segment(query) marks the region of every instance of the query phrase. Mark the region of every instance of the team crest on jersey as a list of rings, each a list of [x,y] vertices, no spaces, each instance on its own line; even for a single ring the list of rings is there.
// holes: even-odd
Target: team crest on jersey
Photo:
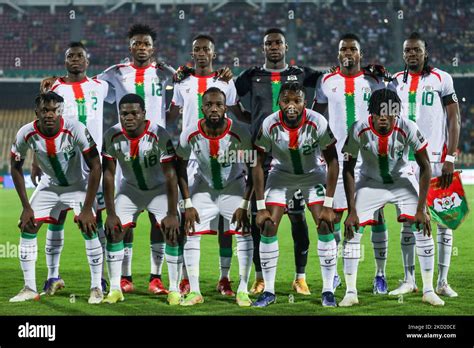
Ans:
[[[96,97],[96,92],[94,91],[90,91],[89,94],[91,97]]]
[[[184,91],[188,94],[189,94],[190,90],[190,88],[189,88]]]
[[[371,93],[371,89],[368,87],[363,87],[362,90],[364,94],[369,94]]]
[[[332,88],[332,92],[335,93],[336,93],[337,89],[337,87],[333,87],[335,88]]]
[[[427,85],[423,87],[423,90],[429,92],[434,90],[433,86]]]
[[[287,75],[287,81],[297,81],[297,76],[293,75],[289,75],[288,77]]]

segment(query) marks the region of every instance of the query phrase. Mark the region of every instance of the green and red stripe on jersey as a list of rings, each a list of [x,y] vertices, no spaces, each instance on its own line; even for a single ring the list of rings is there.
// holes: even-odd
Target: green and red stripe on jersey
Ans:
[[[61,117],[60,124],[60,128],[57,134],[51,137],[48,137],[42,134],[37,127],[37,120],[34,124],[35,131],[45,140],[46,146],[47,155],[50,162],[51,166],[58,181],[60,186],[69,186],[69,184],[60,162],[58,158],[57,147],[56,149],[55,139],[62,133],[66,133],[72,135],[69,131],[63,130],[63,126],[64,122]]]
[[[417,106],[416,108],[417,91],[419,83],[420,75],[418,74],[410,74],[411,76],[408,99],[408,118],[414,122],[416,122],[416,112]],[[413,149],[410,148],[409,155],[409,160],[414,161],[415,159]]]
[[[198,119],[200,119],[204,118],[204,115],[202,111],[202,103],[203,95],[207,89],[207,83],[209,76],[198,76],[194,75],[198,80],[197,101],[198,99],[198,111],[197,109],[198,115]]]
[[[374,128],[372,120],[372,115],[369,118],[369,123],[370,127],[373,132],[378,138],[378,154],[379,173],[382,178],[384,184],[393,183],[394,181],[390,174],[389,165],[389,161],[388,148],[390,136],[395,129],[395,128],[403,132],[402,130],[395,126],[393,130],[385,135],[379,134]],[[366,129],[360,132],[359,135],[360,136]]]
[[[151,121],[147,121],[144,132],[139,136],[135,138],[130,138],[126,132],[124,128],[122,132],[129,141],[130,143],[130,159],[132,162],[132,169],[134,173],[138,185],[141,190],[148,190],[140,161],[139,154],[140,149],[139,148],[139,144],[142,137],[147,133]]]
[[[278,103],[278,99],[281,87],[281,76],[280,72],[271,72],[271,79],[272,99],[272,111],[275,112],[279,110],[280,110]]]
[[[299,132],[302,127],[306,121],[306,110],[304,110],[302,119],[300,125],[296,128],[290,128],[285,125],[282,112],[280,110],[280,121],[283,127],[288,131],[289,135],[289,142],[288,147],[293,168],[294,174],[304,174],[303,164],[302,163],[301,154],[299,148]]]
[[[356,119],[355,98],[355,81],[354,77],[344,77],[345,85],[345,92],[344,90],[346,109],[346,128],[348,131]]]
[[[87,111],[84,94],[81,83],[75,83],[71,85],[73,90],[75,101],[77,106],[78,114],[78,119],[82,124],[87,125]]]
[[[135,93],[141,97],[145,100],[145,74],[147,67],[135,67],[136,71],[135,78]]]

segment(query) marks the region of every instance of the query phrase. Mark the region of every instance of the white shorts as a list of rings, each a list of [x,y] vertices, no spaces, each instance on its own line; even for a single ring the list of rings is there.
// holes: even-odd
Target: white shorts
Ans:
[[[339,173],[335,192],[334,196],[333,209],[336,212],[342,212],[348,209],[346,196],[344,188],[343,175],[343,162],[339,162]],[[360,171],[360,164],[358,159],[356,166],[354,170],[354,177],[356,184],[358,180]]]
[[[198,165],[198,163],[196,159],[189,159],[187,169],[188,184],[188,188],[191,188],[194,184],[197,173]],[[179,201],[178,203],[181,214],[184,214],[184,201],[182,198],[181,192],[179,190]]]
[[[34,212],[35,220],[47,223],[58,224],[58,219],[62,210],[73,210],[76,217],[80,214],[86,197],[86,188],[84,183],[70,186],[51,186],[40,182],[34,192],[30,199],[30,204]]]
[[[219,216],[223,217],[224,226],[223,231],[225,235],[238,234],[242,232],[235,232],[235,224],[231,223],[232,217],[234,213],[238,208],[242,201],[245,188],[245,179],[241,177],[220,190],[216,190],[210,187],[207,182],[201,179],[196,180],[190,190],[191,197],[193,205],[198,212],[201,223],[195,223],[195,233],[191,234],[196,235],[210,234],[214,235],[218,233]]]
[[[383,208],[387,203],[392,203],[396,205],[398,218],[398,222],[404,222],[408,220],[413,220],[416,213],[416,209],[418,204],[418,184],[415,176],[412,174],[406,177],[402,177],[392,184],[385,184],[366,177],[361,176],[356,186],[356,192],[355,203],[358,214],[359,222],[360,226],[371,225],[377,224],[378,209]]]
[[[161,185],[157,188],[152,190],[142,190],[125,182],[122,182],[115,199],[115,205],[116,215],[120,218],[123,227],[135,227],[137,218],[142,211],[146,210],[153,214],[157,222],[157,226],[160,227],[160,221],[166,216],[168,209],[168,200],[166,192],[166,185]]]
[[[293,198],[296,191],[300,190],[307,206],[310,206],[316,204],[323,204],[325,195],[326,172],[321,170],[317,172],[308,174],[291,174],[278,171],[271,171],[268,176],[265,191],[265,197],[266,205],[271,205],[285,207]]]

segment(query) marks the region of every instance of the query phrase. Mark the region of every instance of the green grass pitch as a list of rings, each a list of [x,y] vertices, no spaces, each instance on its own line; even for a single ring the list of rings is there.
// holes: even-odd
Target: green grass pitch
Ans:
[[[223,297],[214,290],[218,279],[218,245],[216,236],[204,236],[202,240],[201,263],[201,288],[206,303],[192,307],[167,306],[165,296],[155,296],[147,293],[150,264],[149,245],[149,221],[144,213],[140,218],[135,233],[133,264],[133,273],[136,293],[127,294],[124,302],[113,305],[88,305],[87,300],[89,293],[89,270],[85,253],[83,238],[72,221],[72,214],[68,215],[65,236],[65,244],[61,258],[60,273],[67,287],[53,297],[42,297],[40,301],[16,304],[7,301],[24,286],[18,257],[7,250],[19,242],[19,231],[16,226],[21,210],[21,205],[14,190],[0,190],[0,219],[2,223],[0,238],[0,315],[291,315],[474,315],[474,236],[471,230],[474,222],[472,213],[454,235],[454,247],[449,276],[450,285],[459,293],[459,298],[447,299],[445,307],[434,308],[421,302],[421,293],[406,295],[402,298],[372,295],[372,282],[375,269],[372,246],[370,240],[370,231],[366,229],[363,240],[364,252],[359,268],[358,287],[360,305],[350,308],[323,308],[319,302],[322,283],[316,251],[317,237],[314,224],[308,215],[311,242],[307,270],[307,280],[312,292],[311,296],[295,295],[291,288],[294,272],[293,246],[289,222],[285,216],[279,231],[280,256],[276,281],[277,303],[267,308],[238,308],[233,298]],[[403,275],[400,245],[400,226],[395,219],[395,208],[389,205],[385,211],[389,230],[389,247],[387,271],[389,290],[394,289]],[[47,275],[44,252],[46,226],[39,231],[37,273],[37,285],[40,290]],[[238,280],[238,263],[234,252],[231,271],[231,279]],[[470,206],[474,206],[474,186],[465,186]],[[341,301],[345,290],[345,286],[336,291],[337,300]],[[166,265],[162,268],[164,283],[168,284]],[[417,283],[421,288],[421,278],[417,261]],[[342,260],[338,261],[338,272],[342,276]],[[233,281],[233,289],[238,285]],[[251,280],[255,279],[253,270]]]

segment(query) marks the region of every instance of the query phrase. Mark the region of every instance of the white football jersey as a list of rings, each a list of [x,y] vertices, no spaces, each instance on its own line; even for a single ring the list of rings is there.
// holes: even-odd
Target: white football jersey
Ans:
[[[202,97],[205,91],[211,87],[217,87],[226,94],[226,106],[232,106],[237,104],[237,94],[234,82],[232,79],[228,83],[214,78],[217,74],[215,73],[208,76],[191,75],[180,83],[175,83],[172,102],[175,105],[183,108],[183,115],[182,130],[186,129],[196,125],[197,120],[202,119],[204,116],[201,109],[202,103]]]
[[[258,134],[255,144],[258,150],[270,153],[273,158],[271,171],[280,171],[292,174],[306,174],[320,171],[322,167],[318,158],[315,154],[326,149],[330,145],[336,143],[336,139],[332,133],[327,121],[321,114],[309,109],[304,109],[301,123],[298,128],[290,128],[284,123],[282,111],[276,112],[266,117]]]
[[[165,94],[166,86],[172,84],[173,69],[167,65],[163,68],[159,68],[157,74],[157,68],[155,62],[145,67],[137,67],[132,63],[125,63],[112,66],[96,77],[107,82],[111,85],[106,101],[110,103],[116,102],[118,111],[118,105],[121,98],[125,95],[131,93],[137,94],[143,98],[145,102],[146,118],[152,122],[164,127],[166,126],[166,101]]]
[[[169,135],[164,128],[156,124],[151,123],[148,119],[144,132],[139,136],[135,138],[130,138],[120,124],[116,124],[107,131],[104,137],[104,151],[101,152],[105,160],[117,160],[122,170],[123,179],[129,184],[142,190],[152,190],[165,183],[166,180],[159,164],[175,160],[175,151]]]
[[[44,173],[40,181],[46,185],[69,186],[79,183],[85,183],[85,177],[82,170],[82,153],[86,153],[96,146],[95,142],[85,126],[76,121],[60,119],[60,129],[57,134],[51,137],[47,137],[40,132],[37,126],[37,120],[23,126],[17,133],[15,142],[12,146],[11,153],[17,160],[24,159],[28,149],[34,150],[39,166]]]
[[[371,116],[366,120],[356,121],[349,131],[349,134],[342,151],[345,155],[354,158],[359,157],[359,150],[362,161],[360,167],[360,175],[368,177],[383,183],[393,183],[399,178],[409,173],[413,174],[412,168],[408,160],[408,153],[411,147],[417,152],[425,149],[428,145],[427,141],[421,133],[415,123],[409,120],[402,118],[397,118],[392,132],[386,135],[381,135],[374,129]]]
[[[407,83],[403,83],[403,71],[395,74],[394,79],[389,85],[390,88],[396,91],[402,102],[402,106],[401,115],[417,123],[418,127],[424,135],[429,140],[428,153],[431,162],[443,162],[447,152],[448,131],[447,122],[447,114],[446,109],[443,103],[443,97],[455,94],[452,77],[447,73],[434,67],[429,75],[425,75],[408,73]],[[414,157],[410,153],[410,159],[414,161]]]
[[[201,120],[196,120],[194,126],[188,128],[183,131],[180,136],[179,144],[177,148],[177,156],[185,160],[189,160],[192,154],[198,164],[197,176],[203,179],[211,187],[215,189],[222,189],[230,183],[238,178],[243,176],[246,167],[245,164],[257,159],[249,157],[253,154],[250,132],[246,127],[231,120],[226,117],[227,127],[221,136],[214,138],[207,136],[203,131],[201,127]]]
[[[369,115],[368,108],[368,102],[373,91],[380,89],[385,88],[384,82],[373,76],[364,74],[362,71],[358,74],[353,76],[347,76],[341,73],[339,67],[336,72],[324,74],[318,82],[315,94],[315,101],[318,103],[328,104],[328,109],[329,125],[337,141],[336,145],[339,158],[339,162],[343,160],[341,150],[347,135],[349,129],[355,121],[367,119]]]
[[[103,104],[108,92],[108,83],[87,77],[79,82],[66,82],[61,78],[57,79],[50,89],[64,98],[64,110],[62,115],[64,119],[78,121],[85,125],[88,129],[99,149],[102,149],[103,127]]]

